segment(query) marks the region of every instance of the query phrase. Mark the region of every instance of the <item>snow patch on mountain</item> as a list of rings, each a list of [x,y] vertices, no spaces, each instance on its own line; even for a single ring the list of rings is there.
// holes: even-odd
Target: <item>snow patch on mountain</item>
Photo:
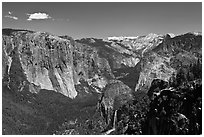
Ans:
[[[125,40],[131,40],[139,38],[138,37],[137,35],[136,37],[130,36],[122,36],[116,37],[118,36],[111,36],[113,37],[108,37],[107,40],[118,40],[116,41]]]

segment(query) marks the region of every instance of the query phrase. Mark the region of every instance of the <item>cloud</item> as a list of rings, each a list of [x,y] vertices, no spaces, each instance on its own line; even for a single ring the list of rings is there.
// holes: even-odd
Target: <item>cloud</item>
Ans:
[[[48,19],[52,18],[52,17],[45,13],[42,13],[38,12],[40,13],[26,14],[29,16],[27,20],[29,21],[36,20],[41,20]]]
[[[9,15],[5,15],[4,17],[9,18],[16,20],[18,20],[18,17],[13,16]]]
[[[10,15],[6,15],[3,17],[10,18],[16,20],[18,20],[18,17],[14,16],[12,16],[12,12],[10,11],[8,11],[8,14]]]

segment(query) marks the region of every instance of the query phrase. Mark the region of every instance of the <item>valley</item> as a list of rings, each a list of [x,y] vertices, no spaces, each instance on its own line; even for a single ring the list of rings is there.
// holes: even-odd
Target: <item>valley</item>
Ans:
[[[159,35],[151,33],[145,36],[125,37],[110,37],[106,39],[90,38],[74,39],[69,36],[59,36],[46,32],[40,32],[28,30],[19,30],[7,28],[2,30],[2,130],[3,134],[21,134],[33,135],[72,134],[89,135],[112,134],[116,135],[123,134],[177,134],[202,134],[202,68],[202,34],[198,33],[186,33],[175,36],[169,34]],[[189,110],[187,106],[192,106]]]

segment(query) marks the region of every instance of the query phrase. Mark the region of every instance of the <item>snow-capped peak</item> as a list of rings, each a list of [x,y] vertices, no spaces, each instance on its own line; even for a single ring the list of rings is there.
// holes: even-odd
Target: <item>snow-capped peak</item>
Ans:
[[[127,40],[132,39],[130,40],[135,39],[139,36],[134,37],[132,36],[112,36],[107,38],[109,40],[119,40],[117,41],[122,40]]]
[[[161,36],[163,35],[159,35],[154,33],[149,33],[151,34],[146,35],[146,39],[153,39],[157,37]]]
[[[195,36],[202,35],[202,32],[198,32],[192,31],[194,32],[188,32],[195,35],[197,35]]]

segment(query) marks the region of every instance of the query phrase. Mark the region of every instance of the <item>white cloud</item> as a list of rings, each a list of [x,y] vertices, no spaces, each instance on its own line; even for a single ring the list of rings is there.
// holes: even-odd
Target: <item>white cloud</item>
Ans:
[[[13,16],[9,15],[5,15],[4,17],[9,18],[16,20],[18,20],[18,17]]]
[[[29,16],[27,20],[29,21],[36,20],[42,20],[52,18],[52,17],[45,13],[42,13],[38,12],[40,13],[26,14]]]
[[[3,17],[14,19],[14,20],[18,20],[18,17],[14,16],[12,16],[12,13],[14,12],[8,11],[8,15],[6,15]]]
[[[11,15],[13,13],[10,11],[8,11],[8,14]]]

